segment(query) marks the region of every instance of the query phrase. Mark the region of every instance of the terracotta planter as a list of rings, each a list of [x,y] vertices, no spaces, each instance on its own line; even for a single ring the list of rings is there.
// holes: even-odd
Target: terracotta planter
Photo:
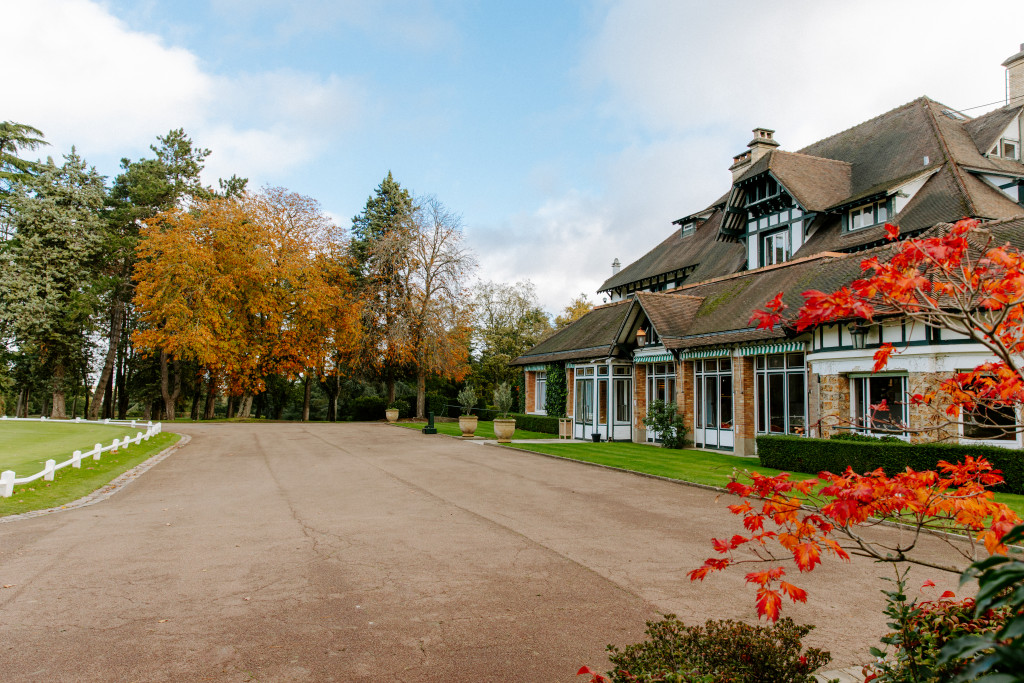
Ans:
[[[386,409],[386,418],[388,423],[393,423],[398,421],[399,415],[399,409]]]
[[[459,417],[459,425],[463,438],[468,438],[472,437],[477,427],[478,417],[474,415],[463,415]]]
[[[493,420],[493,430],[499,443],[510,443],[515,430],[515,419],[499,419],[497,418]]]

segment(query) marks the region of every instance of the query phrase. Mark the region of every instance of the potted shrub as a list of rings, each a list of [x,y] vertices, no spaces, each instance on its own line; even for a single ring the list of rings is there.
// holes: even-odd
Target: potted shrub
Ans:
[[[386,411],[386,419],[388,423],[395,423],[399,419],[400,411],[400,407],[397,400],[388,405]]]
[[[495,435],[499,443],[510,443],[515,431],[515,420],[508,417],[510,411],[514,400],[511,387],[507,382],[503,382],[495,390],[493,395],[495,404],[502,417],[493,419],[493,427]]]
[[[471,438],[477,427],[478,417],[470,413],[475,406],[477,401],[477,397],[475,391],[472,386],[468,385],[458,393],[457,400],[461,407],[461,414],[459,418],[459,425],[463,438]]]

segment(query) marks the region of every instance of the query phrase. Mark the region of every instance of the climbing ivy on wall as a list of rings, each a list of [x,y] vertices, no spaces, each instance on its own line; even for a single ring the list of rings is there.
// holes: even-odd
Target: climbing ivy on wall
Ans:
[[[565,417],[568,392],[566,374],[564,364],[547,364],[545,407],[546,414],[551,417]]]

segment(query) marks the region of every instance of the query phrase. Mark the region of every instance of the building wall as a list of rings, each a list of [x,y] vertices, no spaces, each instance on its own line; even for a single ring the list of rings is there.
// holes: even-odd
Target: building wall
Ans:
[[[638,364],[634,366],[635,377],[633,390],[634,392],[634,410],[633,417],[634,421],[633,442],[646,443],[646,428],[642,421],[647,412],[646,386],[647,382],[647,370],[648,366],[645,364]]]
[[[692,430],[695,419],[695,409],[694,405],[695,391],[694,364],[692,360],[684,360],[677,363],[677,387],[679,392],[677,403],[689,433],[688,438],[692,443]]]
[[[566,417],[574,417],[574,397],[575,383],[574,379],[575,371],[572,369],[566,368],[567,396]]]
[[[918,429],[926,429],[924,433],[911,433],[911,443],[920,443],[946,439],[955,439],[959,437],[958,425],[949,423],[949,418],[945,413],[945,406],[932,404],[928,406],[922,405],[908,405],[909,422],[911,427]],[[935,373],[910,373],[908,377],[908,393],[912,395],[920,393],[924,394],[937,391],[942,381],[949,378],[949,374]]]
[[[524,407],[526,413],[535,413],[535,395],[536,371],[525,371],[524,392]]]
[[[835,426],[849,425],[851,412],[850,401],[850,383],[848,377],[844,375],[823,375],[818,377],[820,401],[818,412],[821,426],[821,437],[828,438],[836,433]]]
[[[756,446],[755,440],[756,432],[755,374],[754,363],[754,357],[736,356],[732,358],[734,394],[733,398],[734,412],[734,454],[742,456],[755,456]]]

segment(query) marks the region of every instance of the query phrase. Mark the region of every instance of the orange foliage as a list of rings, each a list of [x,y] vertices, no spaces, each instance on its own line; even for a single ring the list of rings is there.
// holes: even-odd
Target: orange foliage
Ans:
[[[206,201],[187,210],[175,209],[158,214],[142,227],[135,278],[137,285],[135,303],[141,322],[132,339],[144,351],[162,350],[178,358],[195,360],[225,380],[232,394],[262,391],[264,376],[275,373],[293,375],[323,364],[329,356],[351,357],[359,338],[358,303],[355,297],[341,233],[322,213],[314,200],[273,187],[256,195]]]

